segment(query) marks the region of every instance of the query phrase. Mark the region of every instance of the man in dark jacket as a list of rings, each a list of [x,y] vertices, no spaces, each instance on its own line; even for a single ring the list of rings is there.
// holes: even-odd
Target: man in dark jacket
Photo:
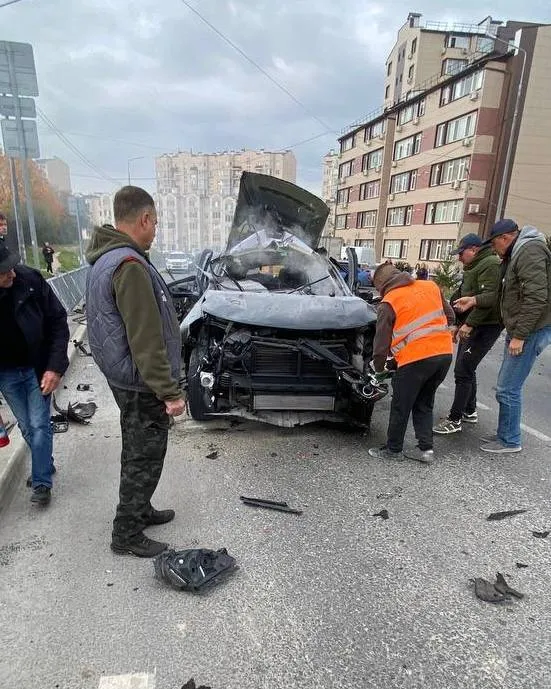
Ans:
[[[551,254],[547,247],[545,236],[534,227],[526,226],[520,231],[514,220],[505,219],[498,222],[492,227],[488,242],[503,260],[501,285],[498,297],[501,318],[507,333],[503,360],[497,383],[496,398],[500,406],[497,433],[480,447],[482,451],[492,453],[513,453],[521,451],[521,402],[522,388],[538,356],[551,342]],[[487,306],[486,298],[477,296],[460,298],[455,305],[464,312],[473,306]]]
[[[91,267],[88,278],[86,303],[89,341],[94,359],[107,379],[121,413],[122,448],[119,502],[114,520],[111,547],[114,552],[152,558],[167,548],[167,544],[150,539],[142,532],[145,527],[171,521],[175,516],[173,510],[155,510],[150,502],[161,475],[168,442],[169,417],[184,413],[185,403],[180,385],[181,355],[181,341],[178,321],[168,288],[146,256],[155,236],[157,217],[153,198],[139,187],[127,186],[117,192],[114,201],[115,227],[107,225],[95,229],[86,255]]]
[[[459,260],[464,266],[462,285],[451,299],[452,304],[461,297],[479,295],[482,301],[486,300],[491,302],[489,306],[476,306],[459,318],[460,324],[455,339],[459,341],[454,372],[455,376],[455,396],[448,418],[444,420],[433,429],[435,433],[443,435],[456,433],[462,431],[462,423],[476,423],[478,419],[476,404],[477,385],[476,380],[476,369],[480,363],[496,342],[502,329],[497,303],[501,266],[501,262],[489,246],[482,247],[482,240],[477,234],[469,234],[461,239],[457,248],[452,253],[458,254]]]
[[[52,458],[52,434],[50,420],[50,395],[57,387],[68,366],[67,350],[69,338],[66,312],[51,288],[38,271],[19,264],[20,256],[0,244],[0,320],[3,335],[0,339],[0,389],[16,418],[24,438],[31,450],[32,456],[32,502],[47,506],[51,497],[52,475],[55,471]]]

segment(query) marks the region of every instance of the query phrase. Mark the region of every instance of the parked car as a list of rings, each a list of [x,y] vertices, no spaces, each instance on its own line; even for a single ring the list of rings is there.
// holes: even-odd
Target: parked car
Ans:
[[[166,270],[171,273],[189,273],[193,268],[194,264],[193,257],[189,254],[185,252],[180,252],[174,251],[169,254],[166,259]]]
[[[207,251],[201,256],[195,277],[173,283],[170,290],[180,309],[190,412],[196,420],[204,420],[220,414],[246,417],[286,426],[326,419],[345,419],[365,426],[369,425],[374,402],[386,394],[386,386],[378,384],[369,372],[376,315],[373,307],[353,293],[349,284],[340,276],[338,262],[314,251],[330,210],[320,199],[294,184],[269,176],[244,172],[242,177],[234,219],[225,251],[216,257]],[[348,260],[356,261],[352,251]]]

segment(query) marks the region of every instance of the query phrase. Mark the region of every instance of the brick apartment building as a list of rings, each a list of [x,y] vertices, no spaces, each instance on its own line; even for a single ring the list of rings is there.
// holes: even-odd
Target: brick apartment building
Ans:
[[[551,234],[549,183],[551,158],[551,26],[508,21],[505,25],[488,18],[476,26],[421,25],[420,14],[410,14],[387,60],[383,108],[350,128],[341,138],[334,229],[347,245],[372,246],[378,259],[400,259],[414,264],[437,262],[445,258],[459,237],[471,231],[483,236],[497,217],[513,217],[520,224],[532,224]]]

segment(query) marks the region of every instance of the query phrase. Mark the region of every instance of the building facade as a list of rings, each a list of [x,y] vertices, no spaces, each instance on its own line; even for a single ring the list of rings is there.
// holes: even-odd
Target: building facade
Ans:
[[[538,109],[551,100],[551,27],[510,22],[503,26],[489,18],[475,26],[420,25],[420,15],[410,15],[387,61],[383,108],[341,136],[335,222],[336,232],[347,244],[374,247],[377,259],[403,260],[411,264],[439,262],[446,257],[460,235],[473,232],[484,236],[497,217],[513,217],[520,225],[530,223],[550,232],[545,170],[551,151],[551,126]]]
[[[82,197],[83,202],[87,208],[87,216],[91,227],[83,229],[90,230],[96,226],[100,226],[104,224],[113,224],[114,220],[113,215],[113,201],[114,195],[103,193],[89,194]]]
[[[57,191],[61,193],[70,195],[72,191],[69,165],[59,158],[55,157],[47,159],[37,159],[35,162],[42,172],[52,187]]]
[[[322,191],[322,199],[328,205],[330,212],[323,233],[324,236],[333,236],[335,229],[334,223],[335,219],[336,198],[338,183],[339,155],[334,150],[330,150],[323,158]]]
[[[242,171],[248,171],[271,175],[292,182],[296,181],[296,160],[292,151],[276,152],[244,150],[243,151],[209,154],[182,152],[160,156],[156,160],[157,193],[155,197],[159,221],[156,244],[161,251],[181,250],[195,251],[208,247],[218,251],[224,247],[232,223]]]

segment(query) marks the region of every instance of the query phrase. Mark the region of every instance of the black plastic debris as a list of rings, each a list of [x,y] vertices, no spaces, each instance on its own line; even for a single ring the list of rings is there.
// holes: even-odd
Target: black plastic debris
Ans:
[[[90,391],[93,389],[92,388],[91,384],[84,384],[82,383],[77,385],[77,391],[83,392],[84,391]]]
[[[251,506],[280,511],[301,515],[302,511],[288,506],[287,502],[280,502],[262,499],[240,496],[240,500],[245,504]]]
[[[97,406],[95,402],[69,404],[67,410],[64,410],[59,407],[56,400],[55,395],[53,395],[53,406],[60,416],[63,416],[65,420],[72,421],[83,424],[87,424],[94,415],[97,409]]]
[[[189,549],[181,551],[168,550],[162,553],[154,559],[155,575],[177,589],[198,592],[216,583],[232,573],[238,569],[235,559],[223,548],[216,551],[208,549]]]
[[[389,515],[388,510],[384,509],[383,509],[378,512],[373,514],[372,516],[375,517],[380,517],[384,520],[385,520],[389,519]]]
[[[498,521],[513,516],[527,512],[527,509],[521,509],[517,510],[512,510],[496,512],[490,514],[487,518],[488,521]]]
[[[519,562],[517,562],[516,565],[516,567],[520,569],[527,568],[529,567],[529,565]]]
[[[551,532],[549,531],[537,532],[539,531],[533,531],[532,534],[534,537],[543,539],[548,537]]]
[[[91,352],[88,351],[84,345],[83,341],[78,341],[76,339],[72,340],[72,342],[75,347],[79,352],[80,356],[92,356]]]
[[[55,415],[52,415],[50,419],[52,431],[54,433],[64,433],[68,431],[69,425],[66,416],[59,414]]]
[[[217,458],[219,454],[218,451],[214,451],[206,455],[206,458],[209,459],[215,459]]]
[[[525,596],[523,594],[509,586],[504,576],[498,571],[496,577],[496,582],[495,587],[497,591],[505,595],[512,596],[520,600]]]
[[[480,599],[486,602],[495,603],[506,602],[510,602],[512,597],[522,599],[525,595],[509,586],[503,574],[499,572],[496,575],[496,582],[492,583],[482,578],[474,578],[475,591],[475,595]]]
[[[204,685],[196,686],[196,684],[194,678],[192,678],[182,686],[181,689],[211,689],[211,687],[206,685]]]

